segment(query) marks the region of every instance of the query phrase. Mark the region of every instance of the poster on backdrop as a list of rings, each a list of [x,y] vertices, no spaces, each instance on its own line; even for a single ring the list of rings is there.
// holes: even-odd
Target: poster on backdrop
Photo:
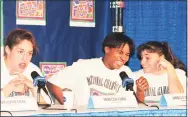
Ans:
[[[44,25],[45,27],[46,23],[46,4],[45,0],[38,0],[34,1],[26,0],[28,1],[24,0],[17,0],[16,3],[16,24],[19,25]]]
[[[71,0],[70,3],[70,23],[69,21],[70,26],[79,27],[95,27],[95,0]]]
[[[40,62],[39,65],[40,63],[40,68],[44,76],[49,76],[49,77],[56,73],[60,70],[66,67],[66,62]]]

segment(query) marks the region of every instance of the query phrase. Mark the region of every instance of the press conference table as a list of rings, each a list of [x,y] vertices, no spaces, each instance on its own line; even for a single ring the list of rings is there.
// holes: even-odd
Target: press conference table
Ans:
[[[160,107],[159,110],[157,108],[153,107],[148,107],[141,105],[138,106],[140,107],[132,108],[118,108],[100,109],[85,109],[81,108],[77,110],[77,112],[76,114],[74,110],[62,110],[62,106],[60,105],[51,105],[53,106],[47,109],[49,110],[44,109],[40,109],[36,111],[29,111],[15,112],[11,112],[13,116],[187,116],[187,106],[166,107]],[[1,116],[10,116],[10,114],[6,113],[1,113]]]

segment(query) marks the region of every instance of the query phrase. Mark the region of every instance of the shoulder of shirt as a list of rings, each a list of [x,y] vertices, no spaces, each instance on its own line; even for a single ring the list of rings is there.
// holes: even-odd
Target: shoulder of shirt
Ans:
[[[144,73],[143,70],[144,69],[141,69],[139,70],[132,72],[136,74],[139,73]]]
[[[120,68],[126,70],[127,72],[127,70],[132,72],[132,70],[130,69],[131,68],[125,65],[124,65]]]
[[[178,68],[175,69],[176,73],[180,74],[178,73],[183,74],[187,73],[183,70]]]
[[[31,62],[28,64],[28,67],[36,68],[40,68],[38,66]]]
[[[148,75],[153,76],[151,77],[157,76],[157,77],[165,75],[167,73],[163,74],[159,74],[157,75],[149,73],[144,73],[143,69],[141,69],[137,71],[132,72],[134,73],[132,74],[136,77],[140,76],[144,76]],[[177,67],[175,70],[177,75],[185,75],[185,71],[181,69],[177,69]]]
[[[88,64],[94,64],[98,62],[99,61],[101,61],[101,58],[93,58],[89,59],[80,59],[72,64],[72,65],[77,64],[87,65]]]
[[[129,77],[132,77],[132,70],[127,66],[125,65],[121,67],[118,71],[125,71]]]
[[[30,62],[27,67],[26,70],[29,71],[34,71],[41,72],[40,68],[36,65],[34,63]]]
[[[143,70],[144,69],[141,69],[137,71],[132,72],[136,74],[140,73],[144,73]],[[185,73],[185,71],[181,69],[176,68],[175,71],[178,72]]]
[[[29,75],[34,71],[35,71],[40,75],[42,76],[42,73],[39,67],[33,63],[31,62],[30,62],[24,72],[25,75]]]
[[[139,76],[145,76],[145,72],[144,74],[143,69],[139,69],[141,70],[134,71],[132,75],[133,78],[136,79],[141,77]]]

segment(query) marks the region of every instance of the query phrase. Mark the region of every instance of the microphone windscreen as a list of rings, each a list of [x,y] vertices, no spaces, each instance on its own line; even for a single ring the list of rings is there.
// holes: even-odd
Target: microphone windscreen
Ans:
[[[35,71],[34,70],[31,74],[31,77],[34,79],[40,75]]]
[[[119,74],[121,78],[121,80],[124,80],[127,76],[128,78],[128,76],[125,71],[120,72]]]
[[[34,86],[37,86],[41,88],[45,86],[46,82],[46,79],[45,78],[40,76],[36,71],[33,71],[31,74],[32,79],[33,77],[33,82]]]
[[[122,87],[126,87],[127,92],[130,88],[131,91],[134,89],[132,88],[134,84],[134,80],[131,78],[129,78],[125,71],[123,71],[118,74],[120,75],[122,82]]]

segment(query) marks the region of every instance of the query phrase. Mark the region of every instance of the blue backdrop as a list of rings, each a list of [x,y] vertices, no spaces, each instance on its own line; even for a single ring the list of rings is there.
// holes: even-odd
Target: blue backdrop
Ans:
[[[9,31],[17,27],[22,28],[28,29],[35,35],[40,51],[38,55],[33,57],[32,62],[39,66],[39,62],[67,62],[67,65],[71,65],[75,61],[76,61],[80,58],[90,58],[103,56],[101,49],[101,44],[105,36],[111,32],[112,23],[111,21],[112,17],[111,16],[109,0],[96,0],[95,9],[96,7],[96,27],[91,28],[81,27],[69,27],[70,0],[53,0],[55,1],[46,0],[46,26],[19,25],[16,25],[16,13],[15,15],[16,7],[16,2],[11,0],[12,1],[5,0],[3,5],[4,9],[4,36],[6,37]],[[129,36],[134,39],[136,46],[137,46],[141,43],[151,40],[168,41],[171,46],[174,53],[181,60],[186,64],[186,54],[187,50],[186,45],[186,26],[187,18],[186,14],[187,8],[187,1],[185,0],[126,0],[126,7],[124,10],[124,27],[125,33]],[[133,71],[138,70],[140,66],[138,59],[134,56],[130,59],[129,65]]]

